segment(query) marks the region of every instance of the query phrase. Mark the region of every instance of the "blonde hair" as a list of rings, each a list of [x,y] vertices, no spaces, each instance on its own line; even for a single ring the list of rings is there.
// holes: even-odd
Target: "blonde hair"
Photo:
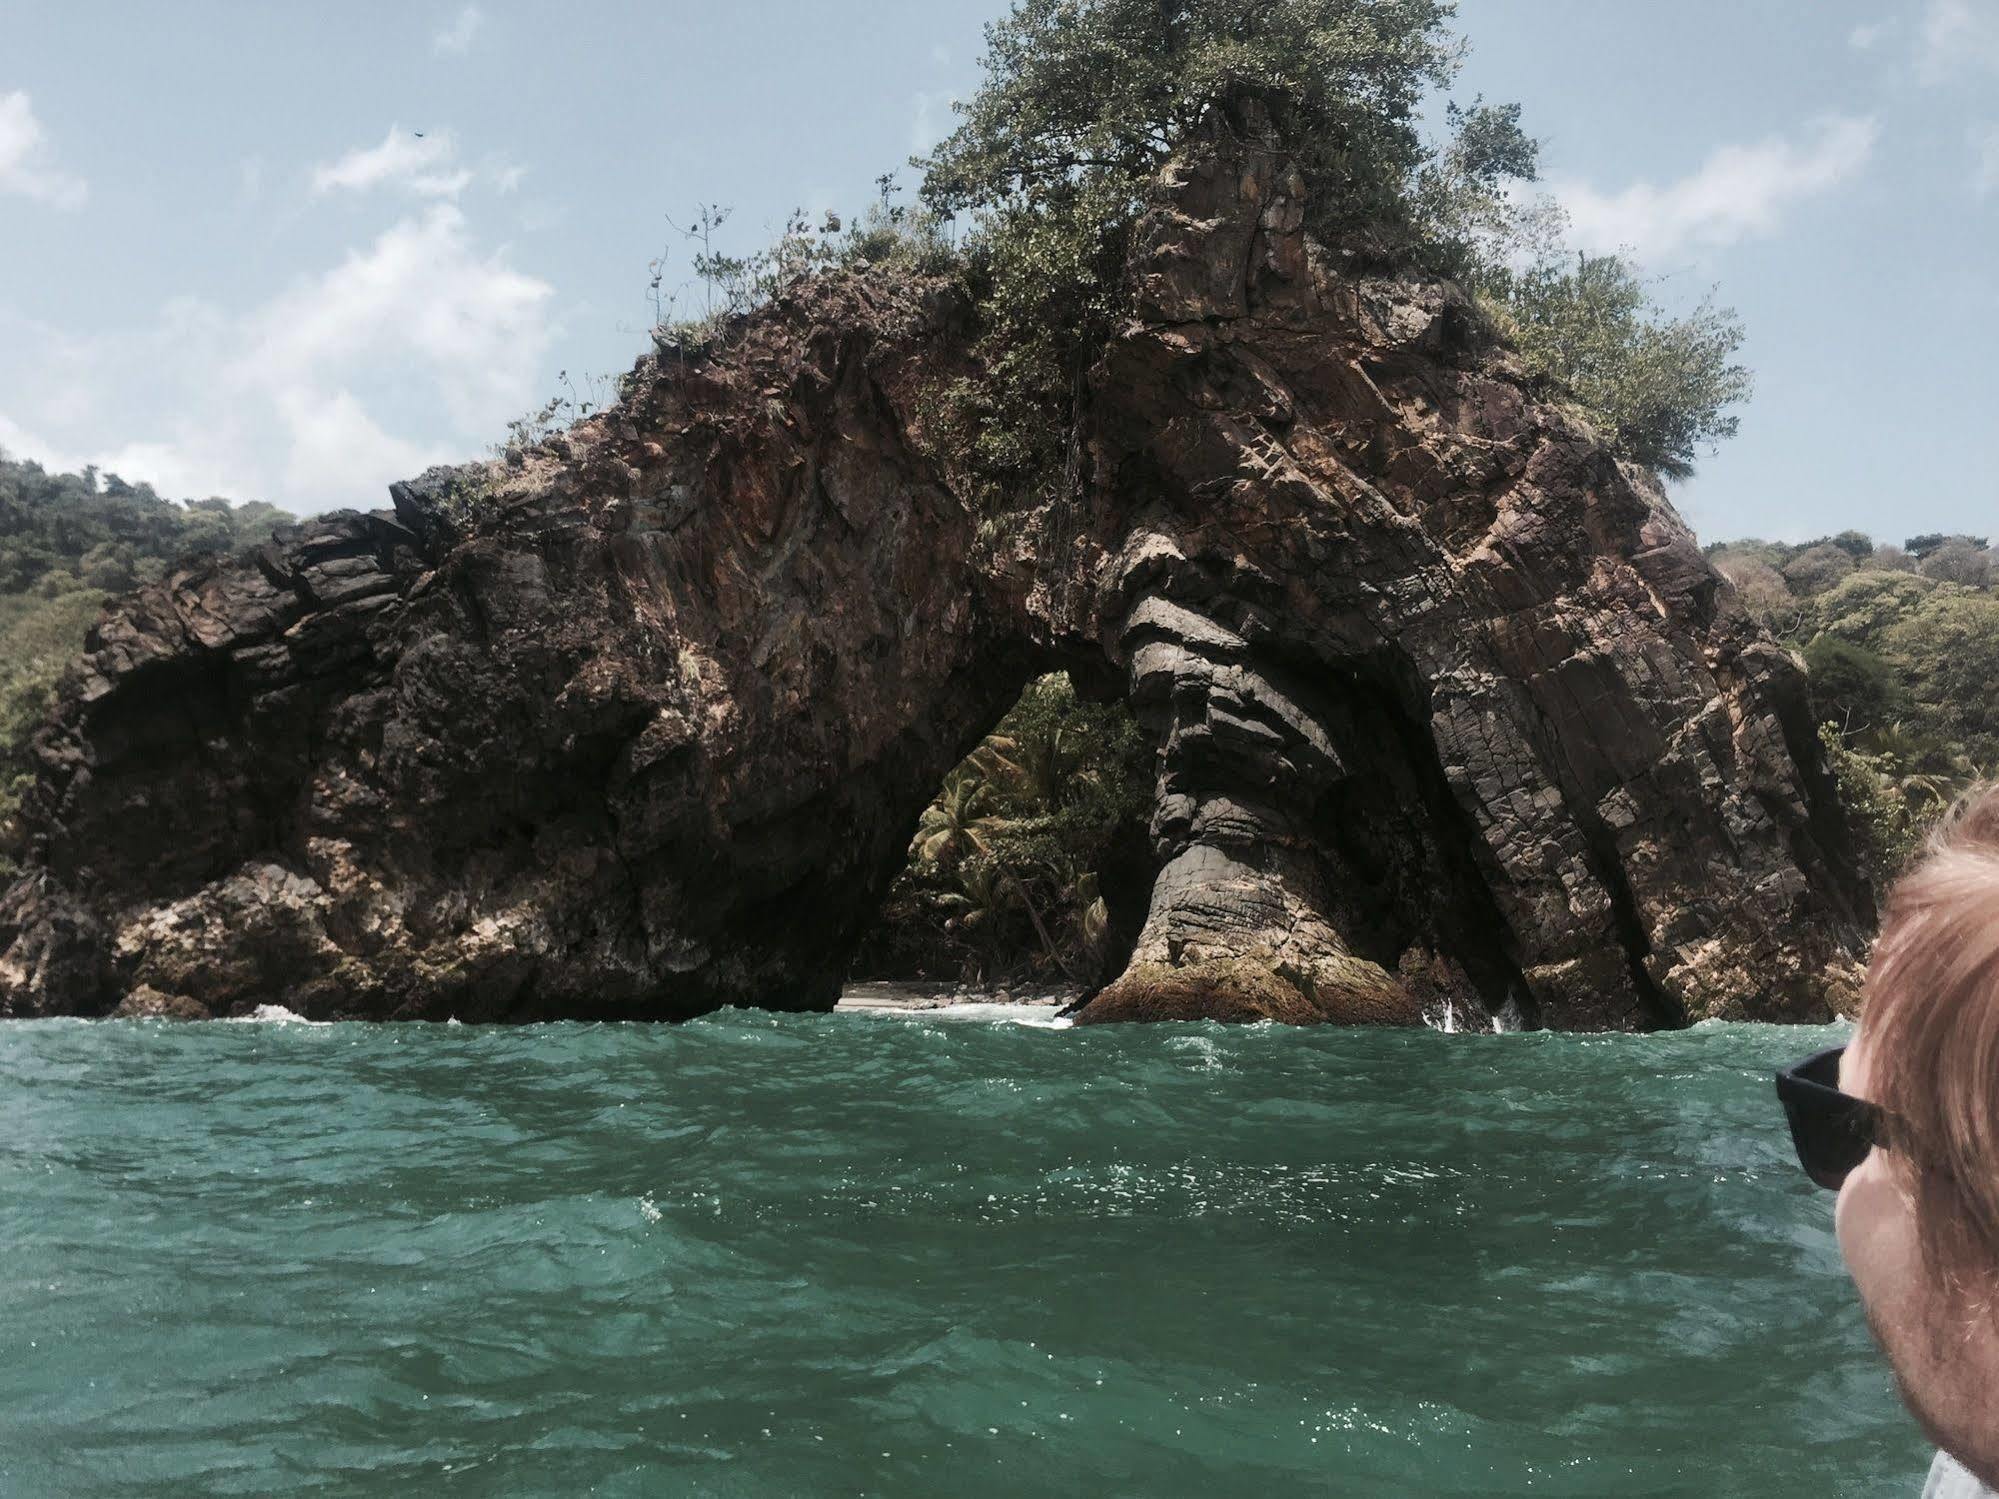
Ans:
[[[1987,1302],[1999,1283],[1999,787],[1986,786],[1963,797],[1932,834],[1926,855],[1897,882],[1889,896],[1869,970],[1863,1024],[1870,1050],[1874,1100],[1887,1114],[1888,1145],[1906,1160],[1923,1253],[1943,1286],[1974,1302]]]

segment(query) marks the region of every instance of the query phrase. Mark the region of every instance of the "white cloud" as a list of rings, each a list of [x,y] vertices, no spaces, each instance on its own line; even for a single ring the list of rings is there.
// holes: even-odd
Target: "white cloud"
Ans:
[[[149,482],[164,498],[184,499],[220,496],[232,499],[263,496],[239,486],[246,472],[236,456],[225,445],[206,440],[203,433],[190,431],[171,441],[145,441],[128,443],[99,455],[93,460],[101,472],[116,474],[132,483]]]
[[[1975,158],[1972,183],[1975,195],[1982,199],[1999,189],[1999,122],[1990,122],[1971,127],[1967,135]]]
[[[386,485],[435,463],[476,454],[535,400],[550,339],[553,289],[477,243],[464,213],[456,204],[436,203],[392,225],[342,259],[241,314],[188,298],[171,303],[146,327],[79,339],[22,318],[2,319],[0,365],[17,396],[0,419],[0,445],[53,466],[76,468],[86,461],[176,497],[222,493],[238,499],[265,498],[300,512],[381,505]],[[133,434],[115,449],[101,444],[106,433]]]
[[[1882,42],[1892,29],[1891,23],[1885,22],[1856,24],[1850,31],[1847,39],[1849,47],[1857,51],[1870,51]]]
[[[79,472],[91,460],[68,452],[47,442],[37,433],[31,431],[0,411],[0,452],[12,458],[37,462],[51,472]]]
[[[85,181],[54,166],[44,132],[33,111],[30,96],[22,91],[0,94],[0,193],[16,193],[66,210],[80,209],[88,195]]]
[[[303,387],[279,391],[275,404],[289,439],[278,491],[286,495],[310,494],[322,488],[330,475],[343,478],[344,503],[361,509],[380,504],[384,488],[397,479],[412,477],[452,456],[447,446],[397,438],[385,432],[347,388],[328,391]]]
[[[38,462],[50,472],[76,472],[93,465],[102,473],[115,474],[133,483],[148,482],[164,497],[182,499],[221,495],[234,499],[267,498],[255,469],[217,432],[189,422],[170,439],[130,442],[110,449],[48,441],[40,428],[32,429],[0,413],[0,450],[14,457]]]
[[[450,198],[458,195],[473,181],[473,173],[456,165],[456,144],[448,133],[415,134],[393,124],[380,145],[351,151],[334,162],[317,166],[312,173],[312,193],[317,196],[336,191],[365,191],[382,186],[392,186],[417,196]]]
[[[468,3],[460,9],[450,24],[437,31],[432,38],[432,50],[439,55],[462,55],[467,51],[486,20],[483,11],[475,4]]]
[[[1871,117],[1833,117],[1819,122],[1811,139],[1801,146],[1777,137],[1749,145],[1730,145],[1715,150],[1691,175],[1663,186],[1642,181],[1615,193],[1603,193],[1585,183],[1552,176],[1548,185],[1569,215],[1576,240],[1590,249],[1630,249],[1651,260],[1689,249],[1715,249],[1774,232],[1784,212],[1798,202],[1831,189],[1859,172],[1870,159],[1879,129]]]
[[[415,361],[428,372],[454,423],[466,427],[523,410],[532,394],[532,375],[547,341],[546,304],[553,291],[546,283],[512,269],[497,255],[481,257],[470,241],[463,213],[454,205],[434,205],[420,218],[401,221],[335,268],[280,295],[257,315],[239,370],[248,383],[328,389],[346,372],[365,373],[371,361]]]
[[[1926,81],[1937,82],[1965,69],[1999,71],[1999,0],[1928,0],[1919,28],[1917,60],[1918,72]]]

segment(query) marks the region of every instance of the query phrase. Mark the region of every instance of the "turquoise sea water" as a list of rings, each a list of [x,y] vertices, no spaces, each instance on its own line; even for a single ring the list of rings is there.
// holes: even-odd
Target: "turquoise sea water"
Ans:
[[[1897,1404],[1839,1268],[1829,1206],[1795,1171],[1766,1080],[1769,1067],[1823,1043],[1823,1032],[1741,1025],[1657,1037],[1475,1036],[1187,1026],[1060,1031],[984,1018],[726,1014],[679,1028],[18,1023],[0,1026],[0,1492],[9,1495],[1259,1495],[1913,1495],[1928,1454]]]

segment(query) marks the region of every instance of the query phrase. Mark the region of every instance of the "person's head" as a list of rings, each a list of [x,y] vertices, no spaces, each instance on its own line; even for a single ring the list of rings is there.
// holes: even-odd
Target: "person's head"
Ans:
[[[1840,1088],[1879,1106],[1884,1146],[1869,1152],[1840,1188],[1836,1222],[1842,1253],[1909,1406],[1934,1439],[1988,1483],[1999,1483],[1999,1201],[1999,788],[1963,801],[1934,837],[1929,852],[1890,892],[1869,970],[1865,1009],[1840,1065]]]

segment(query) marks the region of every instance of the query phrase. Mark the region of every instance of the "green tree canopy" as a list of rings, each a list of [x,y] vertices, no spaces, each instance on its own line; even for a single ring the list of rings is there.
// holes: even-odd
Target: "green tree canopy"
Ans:
[[[1990,580],[1992,568],[1991,558],[1983,545],[1983,538],[1951,537],[1922,558],[1917,569],[1924,577],[1981,588]]]
[[[1836,724],[1843,733],[1857,733],[1892,723],[1902,703],[1902,692],[1891,668],[1877,653],[1831,635],[1820,635],[1809,644],[1803,654],[1810,674],[1814,702],[1821,720]]]
[[[1446,26],[1454,7],[1437,0],[1021,0],[1008,17],[986,27],[985,82],[963,110],[960,125],[923,163],[925,200],[945,212],[1059,205],[1107,178],[1132,200],[1159,164],[1219,107],[1251,93],[1266,105],[1306,174],[1323,222],[1373,223],[1407,207],[1416,175],[1430,159],[1414,120],[1426,91],[1449,83],[1459,51]],[[1517,112],[1479,110],[1467,115],[1460,133],[1462,169],[1481,179],[1506,168],[1531,176],[1533,148],[1519,131]]]
[[[1929,722],[1987,766],[1999,761],[1999,660],[1999,599],[1990,590],[1974,590],[1947,584],[1934,589],[1911,614],[1891,624],[1882,636],[1882,655],[1899,663],[1907,677],[1910,696]]]
[[[1854,570],[1855,562],[1850,552],[1829,543],[1821,543],[1809,547],[1785,563],[1780,571],[1794,592],[1807,598],[1830,588]]]
[[[1516,104],[1446,103],[1441,138],[1426,138],[1419,120],[1425,103],[1452,82],[1463,54],[1448,0],[1018,0],[1009,15],[986,28],[985,78],[951,134],[923,160],[923,199],[936,215],[970,215],[969,260],[987,320],[984,379],[958,388],[953,419],[940,424],[994,492],[1045,483],[1061,457],[1079,375],[1123,307],[1128,234],[1156,168],[1194,133],[1251,97],[1265,107],[1306,181],[1307,225],[1320,239],[1460,279],[1483,298],[1543,384],[1581,408],[1621,452],[1673,476],[1689,472],[1698,454],[1734,432],[1750,376],[1734,358],[1743,334],[1733,314],[1707,303],[1682,318],[1659,312],[1639,271],[1620,256],[1570,257],[1558,247],[1564,219],[1548,201],[1521,208],[1512,187],[1536,176],[1537,152]]]

